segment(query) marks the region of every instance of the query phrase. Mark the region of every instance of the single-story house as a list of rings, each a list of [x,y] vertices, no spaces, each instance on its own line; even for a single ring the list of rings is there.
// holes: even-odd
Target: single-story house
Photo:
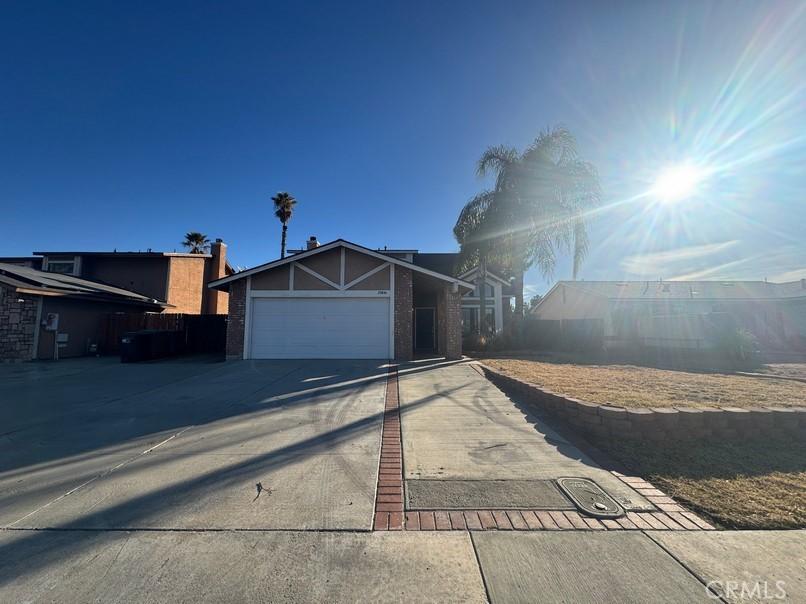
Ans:
[[[699,348],[708,345],[706,327],[710,324],[727,324],[746,329],[754,334],[764,348],[769,350],[798,349],[806,344],[806,278],[795,282],[775,283],[764,281],[559,281],[531,311],[533,318],[549,321],[568,321],[573,322],[600,321],[605,345],[613,347],[640,342],[651,346],[685,348]]]
[[[166,302],[124,289],[64,274],[47,272],[24,266],[0,263],[0,361],[23,361],[81,356],[90,353],[97,344],[103,323],[108,313],[125,312],[161,312],[169,306]]]
[[[410,360],[417,353],[435,353],[450,359],[461,358],[463,296],[474,291],[476,285],[464,279],[419,265],[414,261],[415,250],[374,250],[340,239],[321,245],[313,238],[308,243],[308,249],[212,282],[208,287],[229,293],[229,317],[227,331],[227,359],[322,358],[368,358]]]

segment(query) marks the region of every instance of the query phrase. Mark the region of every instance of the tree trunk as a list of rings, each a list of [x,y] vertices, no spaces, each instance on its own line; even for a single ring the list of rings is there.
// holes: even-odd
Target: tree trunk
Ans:
[[[515,316],[519,318],[524,317],[524,274],[522,270],[518,270],[515,272],[513,284],[515,301]]]
[[[285,257],[286,246],[287,228],[287,224],[284,222],[282,225],[281,248],[281,259]]]
[[[486,279],[487,273],[486,258],[483,254],[480,259],[478,283],[479,293],[479,334],[486,337],[489,333],[487,328],[486,311]]]

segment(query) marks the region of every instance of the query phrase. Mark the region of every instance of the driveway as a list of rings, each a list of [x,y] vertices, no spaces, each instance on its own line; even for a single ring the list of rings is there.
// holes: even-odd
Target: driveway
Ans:
[[[804,532],[751,534],[641,531],[372,531],[387,379],[386,365],[367,361],[267,361],[215,363],[194,359],[132,365],[96,359],[0,367],[0,602],[83,602],[372,601],[497,602],[549,600],[583,602],[710,601],[705,583],[747,577],[784,581],[792,602],[803,594],[803,571],[797,554],[806,544]],[[640,496],[608,482],[609,475],[538,419],[527,416],[467,364],[421,362],[400,367],[400,390],[405,476],[407,482],[535,483],[558,474],[590,475],[613,493],[641,506]],[[447,490],[460,510],[465,492]]]
[[[65,367],[32,365],[4,380],[0,395],[19,411],[5,425],[0,446],[0,523],[16,528],[337,529],[367,529],[371,526],[386,370],[377,363],[361,361],[293,361],[216,364],[177,362],[136,365],[65,363]]]

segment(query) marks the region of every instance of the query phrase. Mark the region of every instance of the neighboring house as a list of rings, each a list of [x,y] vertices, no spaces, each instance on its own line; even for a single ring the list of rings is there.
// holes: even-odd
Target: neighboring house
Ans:
[[[229,316],[227,332],[227,359],[309,358],[358,358],[411,360],[416,353],[437,354],[453,360],[461,357],[461,311],[463,295],[473,291],[474,283],[418,265],[412,258],[414,251],[375,251],[340,239],[320,246],[313,237],[308,243],[308,249],[210,283],[209,288],[230,293]]]
[[[727,324],[746,329],[753,333],[765,349],[787,349],[803,347],[806,342],[806,278],[796,282],[778,283],[757,281],[559,281],[530,312],[536,319],[572,321],[601,320],[606,346],[616,346],[637,341],[650,345],[686,348],[707,346],[706,330],[708,325]]]
[[[25,266],[0,263],[0,361],[23,361],[45,359],[80,356],[93,352],[107,314],[117,312],[160,312],[168,306],[165,302],[124,289],[67,275],[42,271]]]
[[[226,246],[220,238],[211,245],[210,254],[198,254],[148,251],[144,252],[33,252],[38,256],[43,271],[68,275],[103,283],[133,291],[149,298],[164,300],[170,305],[165,312],[193,314],[227,314],[227,294],[207,289],[207,283],[235,272],[226,260]]]

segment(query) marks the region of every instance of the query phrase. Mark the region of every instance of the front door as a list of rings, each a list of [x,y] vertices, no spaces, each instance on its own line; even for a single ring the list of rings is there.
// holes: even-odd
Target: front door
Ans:
[[[435,308],[415,308],[415,349],[432,351],[435,350]]]

